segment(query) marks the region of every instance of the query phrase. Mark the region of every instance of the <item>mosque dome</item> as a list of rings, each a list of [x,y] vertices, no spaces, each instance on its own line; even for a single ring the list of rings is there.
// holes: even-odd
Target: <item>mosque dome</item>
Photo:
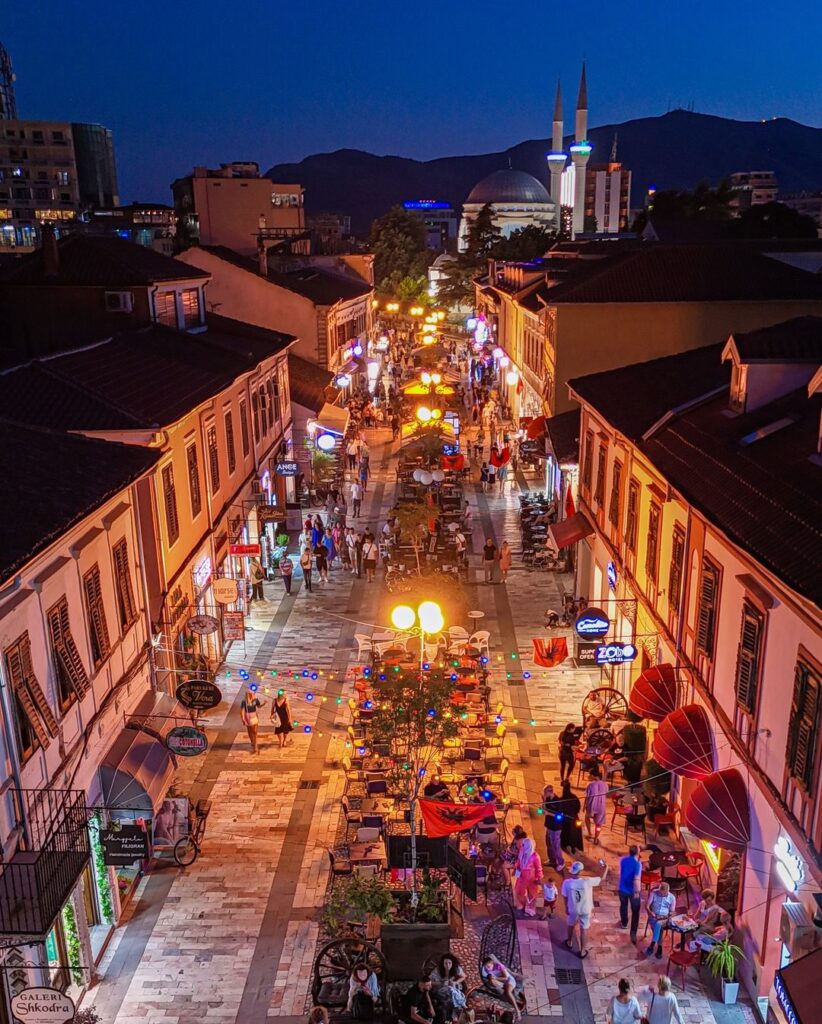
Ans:
[[[474,187],[466,200],[466,204],[541,203],[551,203],[550,197],[545,187],[534,177],[526,172],[510,169],[503,169],[492,173],[483,179]]]

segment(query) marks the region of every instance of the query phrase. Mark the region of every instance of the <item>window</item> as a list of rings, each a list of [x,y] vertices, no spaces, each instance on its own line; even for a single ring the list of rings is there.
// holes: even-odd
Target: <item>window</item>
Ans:
[[[658,576],[659,533],[661,513],[661,506],[653,501],[650,506],[646,553],[646,570],[649,580],[656,584]]]
[[[622,464],[615,459],[612,470],[612,479],[610,501],[608,513],[608,521],[613,527],[618,528],[620,519],[621,491],[621,482]]]
[[[696,636],[696,650],[713,661],[714,653],[718,602],[720,590],[720,579],[721,569],[705,556],[702,562],[701,575],[699,589],[699,601],[697,613]]]
[[[192,518],[196,518],[200,514],[202,506],[199,475],[198,458],[196,443],[193,443],[187,447],[186,452],[189,488]]]
[[[250,443],[247,412],[247,404],[245,400],[241,400],[239,406],[242,450],[244,458],[249,455],[250,447]]]
[[[258,401],[260,416],[260,424],[261,434],[265,435],[271,427],[270,412],[268,409],[267,394],[265,386],[260,386],[258,390]]]
[[[256,391],[252,391],[251,395],[252,407],[253,428],[255,444],[258,444],[260,439],[259,416],[258,399]]]
[[[669,607],[677,614],[680,603],[683,565],[685,545],[685,531],[677,524],[674,528],[668,582],[668,599]]]
[[[229,474],[233,474],[235,470],[236,462],[234,438],[233,428],[232,413],[227,411],[224,418],[226,442],[227,458],[228,468]]]
[[[90,682],[70,629],[68,603],[65,596],[47,612],[47,617],[58,686],[60,708],[65,711],[76,698],[81,699],[89,689]]]
[[[795,667],[794,686],[786,758],[789,774],[810,793],[813,789],[819,743],[819,720],[822,715],[822,675],[800,655]]]
[[[179,523],[173,470],[173,466],[169,464],[163,468],[161,474],[162,480],[165,517],[169,545],[173,545],[179,537]]]
[[[91,635],[92,653],[95,667],[100,665],[106,658],[111,650],[103,600],[99,567],[95,564],[83,577],[83,581],[87,611],[91,628]]]
[[[216,428],[213,424],[207,428],[206,437],[207,443],[211,490],[212,495],[216,493],[219,489],[220,484],[219,463]]]
[[[744,600],[740,640],[737,659],[735,687],[737,705],[744,711],[751,715],[755,714],[757,703],[763,629],[764,625],[764,615],[748,601]]]
[[[604,505],[605,491],[605,479],[607,460],[607,447],[604,443],[600,443],[598,457],[597,476],[595,492],[595,500],[600,508]]]
[[[581,478],[582,484],[585,489],[590,491],[591,483],[593,444],[593,432],[587,431],[585,437],[585,445],[582,469]]]
[[[194,327],[200,326],[201,322],[199,295],[199,289],[184,289],[181,294],[184,327],[187,329]]]
[[[22,759],[27,760],[38,746],[48,747],[51,736],[56,736],[58,731],[57,723],[33,670],[30,641],[27,631],[4,651],[8,674],[14,696],[14,722],[19,751]]]
[[[639,485],[637,481],[632,478],[629,483],[628,492],[625,535],[626,546],[631,552],[635,552],[636,548],[639,504]]]
[[[270,379],[271,409],[272,418],[275,422],[281,420],[282,416],[279,381],[275,373]]]
[[[124,537],[113,547],[113,555],[115,571],[115,584],[121,628],[125,632],[137,617],[137,610],[133,594],[127,541]]]
[[[154,298],[155,312],[155,320],[160,323],[172,327],[177,327],[176,297],[173,291],[157,293]]]

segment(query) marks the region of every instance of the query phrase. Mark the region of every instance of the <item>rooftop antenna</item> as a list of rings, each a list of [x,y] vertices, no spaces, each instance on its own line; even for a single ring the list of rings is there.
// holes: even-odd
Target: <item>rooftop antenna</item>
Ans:
[[[610,163],[617,163],[617,152],[618,136],[618,132],[614,133],[610,157]]]

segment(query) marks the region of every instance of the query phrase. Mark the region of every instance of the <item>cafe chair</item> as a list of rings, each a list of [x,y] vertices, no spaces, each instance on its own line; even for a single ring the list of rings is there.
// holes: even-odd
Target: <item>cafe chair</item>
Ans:
[[[499,723],[496,727],[493,735],[485,738],[485,745],[487,749],[502,748],[507,730],[505,723]]]
[[[486,775],[485,780],[486,786],[490,788],[499,787],[504,789],[506,782],[507,775],[509,767],[509,762],[507,758],[503,758],[498,769],[491,772]]]
[[[458,640],[465,642],[469,641],[469,633],[464,627],[458,626],[452,626],[447,629],[450,643],[453,643]]]
[[[672,964],[681,970],[682,978],[682,988],[684,993],[686,986],[686,970],[690,967],[696,967],[699,973],[700,959],[700,950],[692,952],[685,949],[680,950],[672,950],[669,955],[666,968],[666,975],[673,978],[671,967]]]
[[[648,869],[643,868],[641,876],[641,885],[647,890],[648,890],[659,885],[662,880],[661,871]]]
[[[614,806],[610,826],[613,830],[617,816],[626,816],[630,813],[632,804],[626,802],[622,796],[617,794],[613,797],[614,801]]]
[[[365,773],[361,770],[353,767],[351,759],[348,755],[344,755],[341,760],[342,767],[345,774],[345,792],[347,796],[349,787],[353,785],[363,785],[366,781]]]
[[[366,843],[375,842],[380,839],[380,832],[379,828],[373,827],[361,827],[357,830],[356,837],[357,843]]]
[[[368,635],[356,632],[355,636],[358,646],[357,656],[359,661],[364,662],[370,662],[373,651],[373,647],[371,639]]]
[[[706,865],[706,857],[703,853],[696,851],[689,851],[685,854],[689,865],[697,868],[697,873],[694,877],[698,878],[700,888],[703,888],[703,875]]]
[[[469,637],[467,645],[469,647],[475,648],[481,655],[490,656],[489,646],[490,636],[490,631],[486,630],[480,630],[475,632]]]
[[[624,840],[627,845],[628,839],[628,835],[630,831],[641,832],[644,842],[647,843],[646,819],[646,813],[634,813],[630,810],[625,814],[624,836]]]
[[[677,818],[679,811],[678,805],[674,803],[666,814],[656,814],[653,821],[654,828],[658,836],[660,827],[670,827],[673,837],[678,838]]]
[[[677,865],[676,873],[676,877],[671,877],[667,874],[663,873],[664,880],[668,882],[670,888],[670,892],[674,895],[676,902],[675,906],[678,906],[681,895],[685,897],[685,904],[687,910],[688,898],[688,879],[683,877],[678,877],[678,869],[680,865]]]
[[[331,875],[331,888],[333,892],[334,881],[337,877],[344,876],[351,876],[353,873],[353,868],[351,862],[346,859],[338,857],[329,849],[327,851],[329,859]]]
[[[463,760],[472,761],[481,761],[483,756],[482,748],[477,747],[470,747],[466,746],[463,753]]]
[[[363,814],[362,819],[362,827],[376,829],[381,834],[385,824],[384,816],[381,814]]]
[[[366,791],[367,797],[381,796],[385,796],[388,791],[387,779],[383,778],[369,780],[366,784]]]
[[[360,827],[363,823],[363,818],[361,812],[352,810],[347,795],[342,795],[341,802],[346,824],[346,839],[348,834],[348,830],[350,826]]]
[[[380,872],[380,866],[375,863],[362,863],[354,865],[353,872],[356,876],[363,878],[373,878],[378,876]]]

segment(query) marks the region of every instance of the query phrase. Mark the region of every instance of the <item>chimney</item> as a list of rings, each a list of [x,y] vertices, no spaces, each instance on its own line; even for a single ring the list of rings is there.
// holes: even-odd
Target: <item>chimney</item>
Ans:
[[[263,238],[260,236],[258,239],[258,268],[260,276],[268,278],[268,264],[267,251],[264,244]]]
[[[41,237],[41,243],[43,258],[43,265],[44,277],[47,279],[56,279],[59,274],[59,254],[56,236],[53,223],[46,222],[42,224]]]

